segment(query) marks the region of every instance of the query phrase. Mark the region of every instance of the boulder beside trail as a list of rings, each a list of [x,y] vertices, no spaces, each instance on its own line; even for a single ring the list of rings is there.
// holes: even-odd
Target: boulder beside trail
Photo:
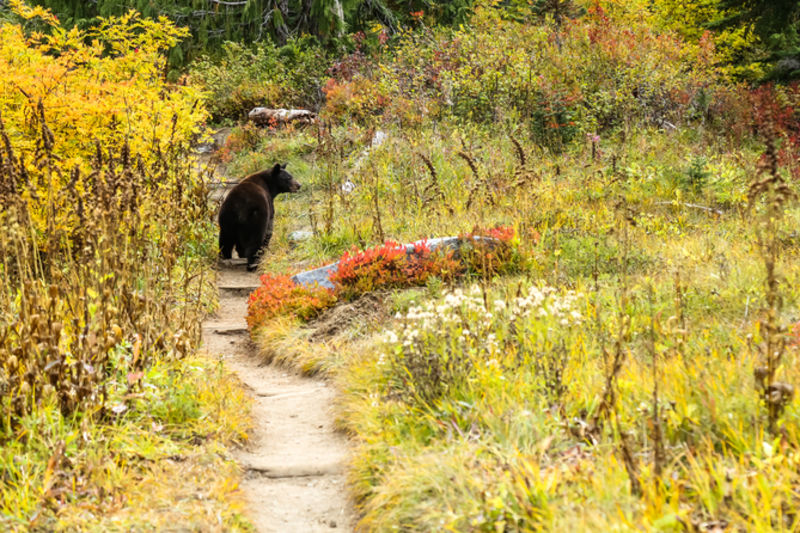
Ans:
[[[291,278],[296,284],[308,286],[318,285],[325,288],[332,289],[336,287],[330,280],[330,275],[334,273],[338,270],[338,262],[297,274]]]
[[[295,245],[308,240],[313,237],[313,232],[308,230],[297,230],[288,234],[287,239],[291,245]]]

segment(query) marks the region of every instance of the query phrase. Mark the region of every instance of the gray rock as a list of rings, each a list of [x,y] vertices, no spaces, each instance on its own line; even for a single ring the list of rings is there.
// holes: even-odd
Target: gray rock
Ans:
[[[791,57],[787,57],[778,61],[776,65],[776,69],[779,73],[784,74],[789,73],[793,71],[800,70],[800,61],[796,58]]]
[[[432,251],[441,248],[450,249],[458,252],[462,245],[467,244],[467,240],[453,236],[448,237],[444,237],[429,239],[427,241],[428,246]],[[499,244],[498,240],[493,238],[480,236],[476,236],[471,238],[473,242],[480,242],[482,241],[492,246]],[[405,245],[407,253],[412,253],[414,249],[415,244],[423,242],[423,240]]]
[[[316,284],[320,286],[331,289],[336,288],[329,278],[330,274],[336,272],[338,269],[338,262],[315,269],[300,273],[291,278],[295,283],[300,285],[311,286]]]
[[[297,243],[309,240],[313,237],[313,232],[306,230],[298,230],[292,232],[288,234],[287,238],[290,243]]]
[[[297,284],[309,286],[317,284],[321,287],[332,289],[336,287],[330,280],[330,274],[335,273],[338,269],[338,262],[336,262],[316,269],[300,273],[290,278]],[[468,244],[467,240],[457,237],[451,236],[431,239],[426,241],[429,249],[432,251],[439,249],[451,249],[458,253],[462,246]],[[472,238],[473,242],[484,242],[491,246],[495,246],[501,243],[496,239],[488,237],[477,236]],[[426,240],[422,240],[403,245],[408,255],[413,254],[415,245],[421,243]]]

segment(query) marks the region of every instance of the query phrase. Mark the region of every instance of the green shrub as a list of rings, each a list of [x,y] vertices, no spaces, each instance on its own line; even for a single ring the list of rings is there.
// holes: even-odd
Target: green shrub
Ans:
[[[378,69],[369,64],[340,74],[337,80],[328,83],[336,104],[326,110],[331,118],[360,117],[351,110],[370,106],[368,115],[384,114],[386,119],[407,123],[450,115],[472,122],[521,122],[526,125],[532,139],[543,145],[558,149],[580,137],[580,133],[594,133],[645,124],[668,127],[703,119],[717,108],[725,88],[712,66],[715,56],[710,44],[703,42],[695,45],[684,42],[676,34],[656,32],[646,21],[647,12],[642,7],[626,9],[611,3],[598,3],[580,18],[562,21],[519,22],[504,18],[501,10],[477,8],[469,27],[456,30],[440,27],[407,33],[400,40],[395,50],[382,58]]]
[[[208,109],[215,121],[234,120],[244,117],[253,107],[294,108],[318,109],[320,102],[320,88],[330,64],[329,53],[312,41],[293,40],[280,48],[271,42],[263,42],[249,47],[235,42],[225,42],[219,56],[204,56],[194,63],[188,75],[189,83],[203,86],[208,94]]]

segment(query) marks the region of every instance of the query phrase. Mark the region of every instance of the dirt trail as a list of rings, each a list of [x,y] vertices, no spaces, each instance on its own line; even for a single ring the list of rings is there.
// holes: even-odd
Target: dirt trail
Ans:
[[[347,440],[333,429],[331,408],[335,391],[325,381],[301,377],[289,372],[261,362],[248,336],[245,319],[248,293],[257,285],[258,275],[245,272],[244,264],[224,265],[219,275],[220,305],[217,315],[203,323],[204,348],[211,354],[222,354],[226,363],[238,376],[254,398],[253,415],[256,424],[247,447],[237,452],[236,457],[246,474],[242,486],[248,501],[248,516],[259,532],[287,532],[352,531],[353,520],[344,485],[344,468],[347,452]]]

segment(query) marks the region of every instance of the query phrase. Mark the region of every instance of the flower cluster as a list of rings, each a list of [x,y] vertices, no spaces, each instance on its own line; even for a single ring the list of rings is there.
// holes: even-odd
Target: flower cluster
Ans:
[[[580,292],[570,291],[561,292],[549,286],[537,287],[529,287],[526,294],[507,299],[495,299],[489,303],[488,297],[477,284],[466,290],[459,288],[448,292],[439,300],[412,307],[404,314],[399,313],[394,317],[403,323],[403,329],[399,338],[395,332],[389,332],[386,338],[388,342],[408,341],[417,338],[420,331],[436,333],[441,332],[443,328],[455,324],[463,324],[462,330],[469,334],[471,329],[477,332],[515,319],[528,318],[541,320],[548,319],[555,321],[559,326],[567,327],[581,324],[583,317],[577,309],[578,302],[583,296]]]
[[[582,294],[571,291],[559,291],[550,287],[531,287],[518,296],[494,298],[475,284],[467,290],[457,289],[447,293],[440,299],[411,307],[406,313],[395,315],[401,324],[399,329],[385,332],[384,340],[390,347],[392,357],[389,368],[398,379],[396,386],[402,394],[429,402],[439,397],[452,387],[468,379],[474,369],[482,367],[502,376],[507,369],[517,368],[522,364],[541,365],[542,354],[551,352],[560,339],[573,334],[583,319],[577,307]]]
[[[518,296],[511,301],[508,309],[512,317],[522,317],[535,316],[539,318],[551,317],[557,320],[560,326],[580,325],[583,316],[575,308],[577,301],[584,295],[573,291],[568,291],[562,294],[558,294],[555,288],[545,286],[541,288],[533,287],[529,289],[527,296]],[[502,300],[495,300],[495,308],[501,306],[505,309],[506,303]]]

